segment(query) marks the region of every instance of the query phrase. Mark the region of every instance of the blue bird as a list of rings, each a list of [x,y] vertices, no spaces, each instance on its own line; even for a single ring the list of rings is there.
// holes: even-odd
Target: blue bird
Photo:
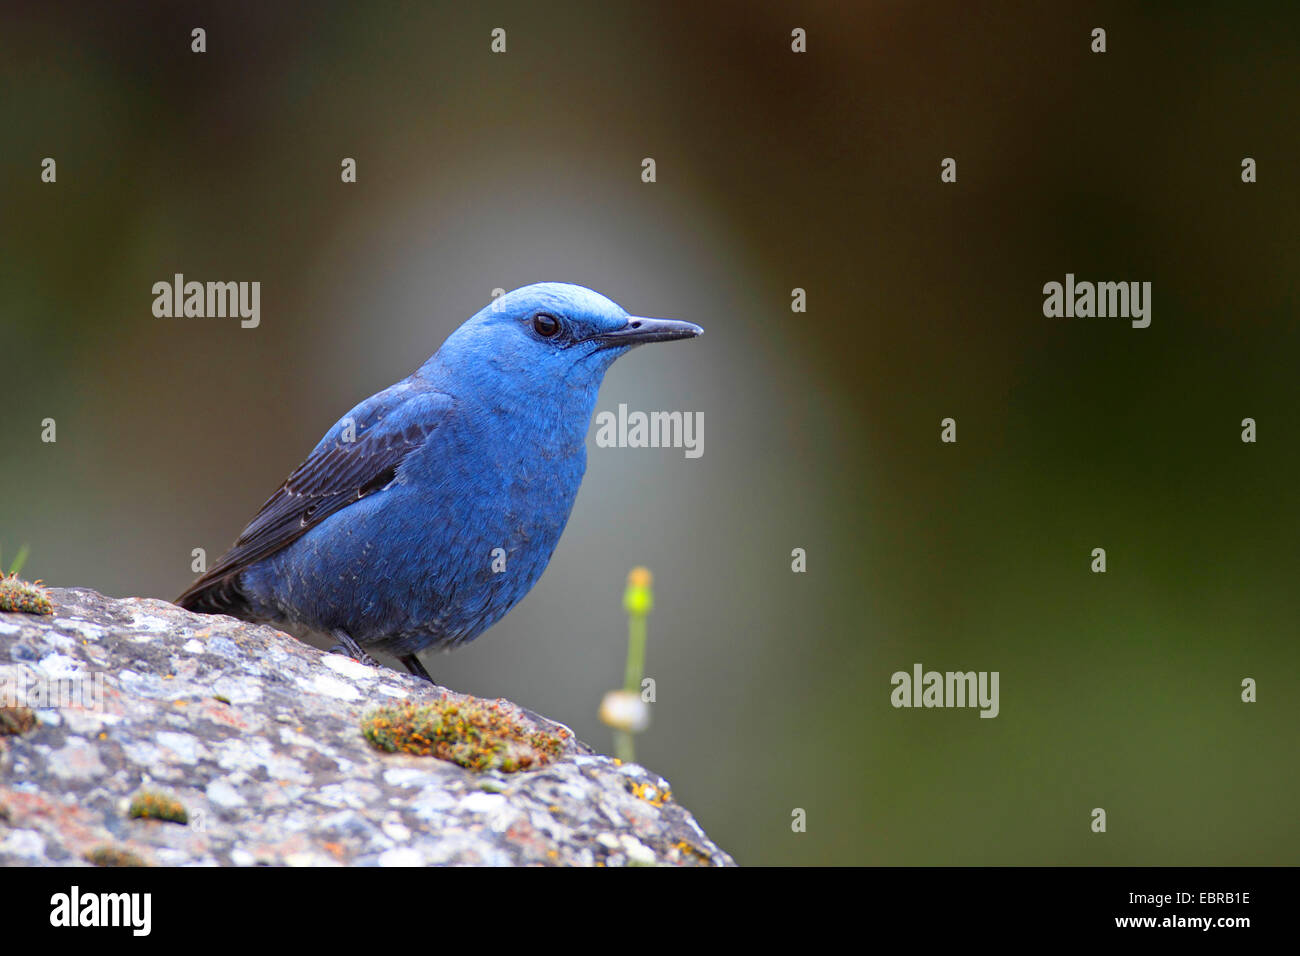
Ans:
[[[190,611],[226,614],[250,621],[303,627],[333,636],[351,656],[372,663],[366,647],[393,655],[411,672],[432,681],[416,654],[425,649],[451,649],[473,639],[504,616],[529,592],[546,568],[571,512],[586,466],[585,441],[601,382],[610,365],[636,345],[695,337],[704,330],[689,322],[633,317],[611,300],[585,287],[541,282],[505,294],[461,325],[414,374],[360,403],[337,422],[252,519],[231,549],[175,602]]]

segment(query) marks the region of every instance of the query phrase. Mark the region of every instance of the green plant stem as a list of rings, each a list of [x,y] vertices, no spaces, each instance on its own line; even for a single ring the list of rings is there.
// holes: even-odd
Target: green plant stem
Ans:
[[[618,759],[624,762],[630,763],[635,761],[634,750],[633,735],[625,731],[614,731],[615,754]]]
[[[631,614],[629,618],[629,643],[625,681],[625,690],[631,693],[639,694],[644,668],[646,645],[646,615]]]
[[[639,695],[641,682],[644,672],[647,632],[647,615],[632,613],[629,617],[629,639],[625,683],[625,692]],[[632,734],[624,731],[616,731],[614,737],[616,757],[625,762],[634,762],[634,738]]]

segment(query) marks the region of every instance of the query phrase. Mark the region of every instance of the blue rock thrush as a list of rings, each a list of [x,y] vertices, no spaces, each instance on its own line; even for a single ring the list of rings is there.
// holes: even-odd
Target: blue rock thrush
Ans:
[[[456,647],[475,638],[517,604],[542,576],[568,519],[587,464],[585,440],[601,381],[612,362],[637,345],[699,336],[703,329],[689,322],[633,317],[614,302],[583,286],[541,282],[504,295],[460,326],[416,373],[360,403],[337,422],[252,519],[229,552],[176,601],[189,610],[307,628],[331,635],[354,657],[371,662],[366,647],[394,655],[409,671],[431,681],[416,652]]]

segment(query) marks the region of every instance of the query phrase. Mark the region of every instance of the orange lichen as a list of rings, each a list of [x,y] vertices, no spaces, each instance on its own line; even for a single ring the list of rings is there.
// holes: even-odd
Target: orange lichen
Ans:
[[[673,846],[679,853],[690,856],[706,864],[712,863],[711,857],[706,852],[684,840],[680,840]]]
[[[662,807],[672,800],[671,791],[666,789],[661,791],[651,784],[645,783],[629,782],[628,788],[634,795],[656,807]]]
[[[435,756],[475,771],[496,770],[507,772],[535,769],[550,763],[563,753],[570,733],[562,727],[552,731],[536,730],[515,720],[500,701],[489,702],[472,699],[441,700],[419,705],[411,703],[382,707],[366,715],[361,724],[362,733],[370,743],[381,750]]]

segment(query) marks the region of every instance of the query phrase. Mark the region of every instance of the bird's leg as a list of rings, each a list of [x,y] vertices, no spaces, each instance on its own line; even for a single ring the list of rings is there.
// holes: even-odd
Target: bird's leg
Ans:
[[[331,653],[342,653],[368,666],[379,667],[379,662],[363,650],[353,638],[342,629],[335,629],[331,633],[340,643],[331,649]]]
[[[412,674],[438,687],[436,682],[425,668],[416,654],[415,653],[399,656],[398,659],[407,669]]]

